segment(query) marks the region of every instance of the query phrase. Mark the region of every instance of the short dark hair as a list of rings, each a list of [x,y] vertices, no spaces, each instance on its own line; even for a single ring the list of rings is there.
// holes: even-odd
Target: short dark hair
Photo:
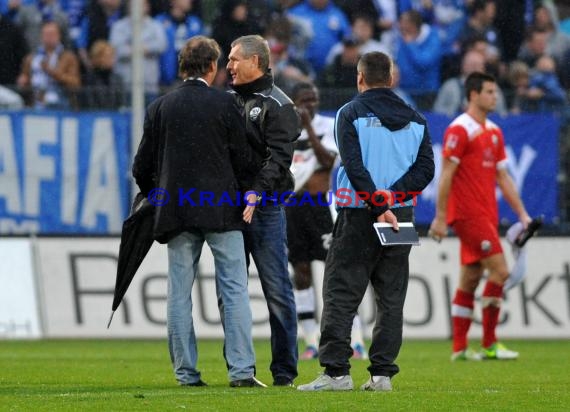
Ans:
[[[411,9],[403,13],[400,17],[400,18],[405,17],[407,17],[414,26],[419,30],[421,29],[423,22],[423,18],[420,12],[416,11],[418,10]]]
[[[470,96],[473,91],[479,93],[482,91],[483,85],[486,82],[496,83],[495,77],[489,74],[484,73],[480,72],[474,72],[467,76],[465,83],[465,95],[468,101],[470,100]]]
[[[291,98],[294,102],[295,101],[301,93],[302,91],[309,90],[316,90],[316,87],[313,83],[309,82],[297,82],[293,87],[291,91]]]
[[[374,19],[371,15],[363,13],[362,11],[359,11],[352,16],[351,22],[353,25],[356,20],[362,20],[366,22],[368,24],[374,29],[375,24],[375,20]]]
[[[533,39],[536,34],[547,34],[548,32],[547,30],[541,27],[531,26],[527,29],[527,31],[525,36],[525,40],[530,41]]]
[[[60,34],[61,36],[62,29],[60,25],[57,21],[52,19],[48,19],[48,20],[42,22],[40,27],[41,27],[42,31],[44,27],[52,25],[56,27],[57,27],[58,31]]]
[[[472,16],[481,11],[484,11],[487,6],[488,3],[492,3],[495,1],[491,0],[474,0],[468,8],[468,16]]]
[[[213,39],[203,36],[193,36],[185,44],[179,54],[179,72],[182,77],[197,77],[205,75],[210,71],[211,65],[213,62],[217,62],[221,54],[221,49],[217,42]]]
[[[380,86],[387,87],[391,86],[393,69],[393,61],[387,54],[375,51],[364,54],[360,59],[357,66],[357,70],[363,74],[365,83],[369,86]]]

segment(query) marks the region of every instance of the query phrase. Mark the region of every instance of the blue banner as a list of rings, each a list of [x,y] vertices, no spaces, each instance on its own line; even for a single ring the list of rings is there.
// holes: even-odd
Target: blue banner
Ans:
[[[490,118],[501,127],[505,140],[509,171],[528,211],[531,216],[544,215],[547,223],[556,223],[559,218],[558,195],[558,186],[557,177],[559,173],[559,120],[555,116],[547,114],[526,114],[518,116],[510,116],[503,118],[497,116]],[[422,224],[429,224],[434,216],[438,180],[440,172],[442,144],[445,129],[453,119],[443,115],[431,114],[426,114],[433,144],[436,167],[436,177],[420,196],[416,210],[416,222]],[[497,197],[499,201],[499,212],[501,224],[508,225],[518,220],[497,188]]]
[[[19,112],[0,112],[0,234],[36,233],[47,234],[120,234],[122,222],[128,213],[130,204],[131,180],[130,113]],[[559,173],[559,120],[553,116],[544,114],[492,118],[503,129],[509,161],[509,170],[531,216],[545,214],[547,224],[556,222],[559,214],[557,177]],[[436,166],[436,177],[419,198],[415,217],[418,224],[429,224],[433,218],[441,160],[441,146],[444,131],[452,119],[442,115],[428,114],[427,118],[434,147]],[[501,222],[506,225],[517,219],[498,191]]]
[[[559,195],[557,177],[559,173],[559,145],[560,123],[559,118],[551,114],[543,113],[504,117],[492,116],[490,118],[502,128],[505,140],[509,171],[529,213],[533,217],[544,214],[546,224],[555,224],[559,222],[559,216],[560,212],[558,200]],[[441,169],[441,157],[443,136],[446,129],[453,119],[444,115],[425,113],[433,145],[436,168],[435,178],[428,186],[417,200],[416,215],[416,224],[430,224],[435,214],[435,206],[438,181]],[[499,202],[500,224],[507,225],[515,222],[517,218],[501,195],[500,190],[496,189]],[[335,112],[327,112],[321,114],[334,117]]]
[[[130,114],[105,113],[31,112],[0,112],[0,233],[116,234],[120,233],[122,222],[129,211],[130,197]]]

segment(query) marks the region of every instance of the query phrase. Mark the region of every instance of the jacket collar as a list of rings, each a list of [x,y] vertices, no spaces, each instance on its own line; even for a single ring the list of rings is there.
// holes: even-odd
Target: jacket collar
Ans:
[[[249,83],[238,85],[231,85],[233,90],[240,95],[248,95],[268,89],[272,88],[274,83],[273,80],[273,76],[270,70],[259,78]]]
[[[182,86],[190,85],[194,86],[198,86],[209,87],[206,81],[200,78],[188,78],[183,81]]]
[[[393,91],[389,88],[385,87],[375,87],[367,90],[359,95],[365,98],[369,96],[390,96],[390,97],[394,96],[394,95]]]

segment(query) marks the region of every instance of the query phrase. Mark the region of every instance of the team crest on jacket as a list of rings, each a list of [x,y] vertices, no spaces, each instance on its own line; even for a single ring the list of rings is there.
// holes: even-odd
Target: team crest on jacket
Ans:
[[[259,107],[255,107],[251,109],[249,113],[249,117],[251,121],[255,121],[259,116],[259,113],[260,115],[262,109]]]

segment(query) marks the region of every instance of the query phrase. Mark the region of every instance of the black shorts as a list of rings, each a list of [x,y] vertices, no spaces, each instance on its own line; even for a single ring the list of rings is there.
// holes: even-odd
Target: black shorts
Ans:
[[[333,223],[331,213],[328,205],[318,205],[317,196],[311,196],[314,202],[306,202],[301,206],[286,206],[288,246],[289,251],[288,258],[289,262],[294,265],[301,262],[310,262],[314,260],[318,260],[325,261],[332,238],[332,233]],[[297,203],[302,196],[296,195]],[[321,203],[327,201],[320,196]]]

